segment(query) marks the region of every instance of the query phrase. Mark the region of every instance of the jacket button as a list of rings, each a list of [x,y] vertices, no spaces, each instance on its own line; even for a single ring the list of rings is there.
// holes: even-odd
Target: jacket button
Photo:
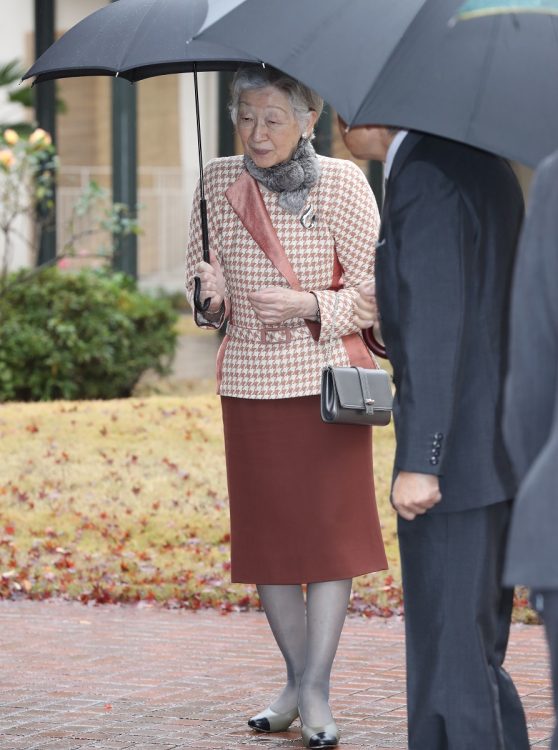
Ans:
[[[436,457],[431,457],[430,460],[430,464],[432,465],[436,465],[439,463],[439,459]]]
[[[443,433],[439,432],[434,435],[435,439],[440,441],[444,438]]]

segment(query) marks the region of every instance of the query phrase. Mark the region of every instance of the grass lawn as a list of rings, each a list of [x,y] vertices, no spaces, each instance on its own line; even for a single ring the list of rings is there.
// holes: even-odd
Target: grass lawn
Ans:
[[[58,596],[89,602],[130,602],[155,599],[171,606],[201,607],[210,606],[227,610],[258,606],[254,587],[229,584],[229,544],[227,498],[219,402],[213,394],[184,397],[159,397],[102,402],[65,402],[26,404],[7,404],[0,406],[0,435],[3,463],[0,479],[0,596],[40,598]],[[392,429],[381,429],[376,434],[376,464],[378,495],[392,571],[357,579],[352,609],[364,612],[390,614],[400,609],[400,593],[394,517],[389,508],[388,493]]]
[[[89,603],[161,602],[170,607],[213,607],[225,612],[259,606],[253,586],[230,585],[227,497],[219,400],[214,394],[197,394],[194,387],[187,397],[170,395],[101,402],[66,402],[0,405],[0,443],[2,447],[2,471],[0,475],[0,598],[26,597],[31,598],[63,597]],[[376,490],[390,570],[356,579],[351,609],[368,616],[398,614],[402,609],[399,565],[395,528],[395,516],[388,501],[393,449],[392,427],[376,429],[374,439]],[[527,616],[523,601],[519,602],[522,620]]]

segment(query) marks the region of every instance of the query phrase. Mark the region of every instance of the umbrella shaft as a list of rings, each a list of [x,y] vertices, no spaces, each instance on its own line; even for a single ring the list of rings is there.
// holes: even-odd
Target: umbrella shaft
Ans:
[[[198,146],[199,167],[200,177],[200,194],[202,199],[205,199],[204,183],[203,164],[202,141],[201,134],[200,111],[199,100],[198,81],[197,66],[195,62],[193,66],[194,83],[195,97],[196,117],[197,136]]]
[[[207,204],[205,198],[200,198],[200,212],[201,222],[202,238],[203,260],[209,264],[210,261],[208,229],[207,212]]]

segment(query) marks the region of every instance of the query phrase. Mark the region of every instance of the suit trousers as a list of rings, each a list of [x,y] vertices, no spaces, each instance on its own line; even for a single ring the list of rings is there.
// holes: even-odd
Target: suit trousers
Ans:
[[[528,750],[529,744],[524,712],[513,682],[502,666],[507,648],[514,591],[500,586],[512,502],[506,501],[478,509],[447,513],[428,513],[409,522],[398,518],[398,530],[402,568],[405,610],[409,750]]]
[[[558,590],[545,590],[532,593],[533,606],[537,609],[543,620],[549,649],[550,665],[553,689],[555,718],[556,722],[552,741],[551,750],[558,750],[558,639]]]

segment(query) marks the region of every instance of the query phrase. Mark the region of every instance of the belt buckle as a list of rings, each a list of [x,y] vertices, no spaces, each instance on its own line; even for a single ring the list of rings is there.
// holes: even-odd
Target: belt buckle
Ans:
[[[261,343],[266,344],[284,343],[289,344],[292,338],[292,333],[290,328],[286,327],[280,327],[278,328],[263,328],[261,334]],[[268,340],[268,334],[284,334],[285,338],[285,341],[277,340]]]

